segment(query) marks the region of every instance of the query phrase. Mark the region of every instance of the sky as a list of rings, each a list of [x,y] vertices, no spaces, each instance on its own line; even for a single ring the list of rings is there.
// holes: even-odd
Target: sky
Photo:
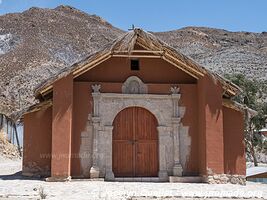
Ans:
[[[124,30],[129,29],[133,24],[138,27],[148,31],[164,31],[173,30],[188,26],[201,26],[225,29],[231,31],[237,31],[260,32],[267,31],[267,0],[127,0],[55,0],[0,0],[0,15],[16,12],[21,12],[30,8],[31,7],[54,8],[60,5],[69,5],[88,13],[100,16],[115,26]]]

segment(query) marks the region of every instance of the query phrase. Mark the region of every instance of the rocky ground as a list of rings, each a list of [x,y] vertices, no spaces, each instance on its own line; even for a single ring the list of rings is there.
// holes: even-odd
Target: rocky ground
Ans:
[[[93,181],[85,180],[87,181],[56,182],[47,182],[36,179],[28,179],[20,175],[21,165],[21,160],[17,159],[13,160],[0,157],[0,199],[39,199],[43,198],[48,199],[91,199],[95,200],[102,199],[108,200],[110,199],[119,200],[123,199],[132,200],[156,199],[179,200],[184,199],[188,200],[208,198],[211,199],[225,199],[240,198],[267,199],[267,184],[264,184],[248,182],[246,186],[226,184],[218,185],[199,184],[179,183],[165,183],[115,182]]]
[[[0,132],[0,155],[2,158],[6,157],[4,158],[15,159],[19,159],[20,157],[19,151],[17,147],[14,145],[8,142],[5,136]]]

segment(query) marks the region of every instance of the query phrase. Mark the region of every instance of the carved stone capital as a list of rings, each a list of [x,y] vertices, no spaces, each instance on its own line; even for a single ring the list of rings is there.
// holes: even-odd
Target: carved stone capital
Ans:
[[[96,84],[91,86],[93,91],[93,93],[100,93],[101,85],[100,84]]]
[[[174,94],[179,94],[180,92],[180,88],[177,86],[172,86],[170,89],[171,93]]]

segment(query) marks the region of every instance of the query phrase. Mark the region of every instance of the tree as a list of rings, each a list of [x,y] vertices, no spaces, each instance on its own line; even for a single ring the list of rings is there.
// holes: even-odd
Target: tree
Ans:
[[[266,103],[267,95],[267,89],[265,81],[247,79],[244,75],[240,74],[234,74],[232,75],[225,75],[225,77],[232,81],[235,84],[240,87],[244,91],[240,94],[232,99],[236,101],[247,106],[248,107],[258,112],[254,117],[250,117],[247,109],[245,115],[245,133],[246,151],[252,158],[255,166],[258,166],[256,154],[256,150],[260,151],[263,150],[267,150],[267,145],[257,133],[264,127],[266,122],[267,116],[267,101]]]

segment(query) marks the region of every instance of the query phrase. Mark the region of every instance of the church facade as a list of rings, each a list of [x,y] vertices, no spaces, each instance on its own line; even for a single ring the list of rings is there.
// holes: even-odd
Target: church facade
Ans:
[[[136,29],[127,33],[102,49],[58,75],[44,83],[36,92],[36,96],[41,102],[30,108],[24,115],[24,141],[23,174],[31,176],[38,175],[44,176],[51,180],[74,178],[102,178],[109,181],[126,179],[139,181],[147,180],[181,182],[200,181],[211,183],[236,183],[245,184],[245,160],[243,107],[230,100],[240,92],[238,87],[218,75],[207,70],[158,39],[153,35],[140,29]]]

